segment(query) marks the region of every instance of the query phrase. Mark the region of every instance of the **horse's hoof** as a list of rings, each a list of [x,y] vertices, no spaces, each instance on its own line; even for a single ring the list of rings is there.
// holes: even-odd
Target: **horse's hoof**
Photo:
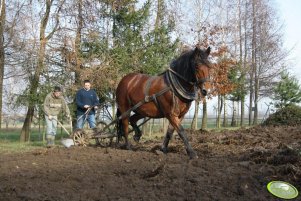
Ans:
[[[198,159],[198,155],[194,152],[193,152],[189,155],[190,159]]]
[[[166,147],[162,147],[161,150],[164,154],[167,154],[168,153],[168,149]]]
[[[125,144],[120,144],[119,143],[118,148],[127,150],[131,150],[131,145]]]
[[[132,146],[131,145],[127,145],[126,148],[128,150],[132,150]]]
[[[134,135],[133,138],[135,142],[139,142],[140,140],[140,136],[138,136]]]

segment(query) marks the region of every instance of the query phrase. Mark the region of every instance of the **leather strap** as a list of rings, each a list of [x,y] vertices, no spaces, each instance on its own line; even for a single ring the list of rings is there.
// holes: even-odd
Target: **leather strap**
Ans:
[[[144,99],[140,101],[131,108],[129,109],[124,113],[120,116],[119,117],[118,119],[122,119],[130,115],[131,112],[134,111],[142,105],[146,103],[146,100]],[[151,96],[149,96],[148,102],[150,102],[157,98],[158,97],[162,95],[171,89],[169,88],[171,87],[167,87],[163,89],[157,93]]]

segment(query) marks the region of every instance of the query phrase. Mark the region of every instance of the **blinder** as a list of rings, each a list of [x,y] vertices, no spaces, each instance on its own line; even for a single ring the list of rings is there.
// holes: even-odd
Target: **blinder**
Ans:
[[[207,95],[207,91],[208,90],[204,89],[204,85],[206,82],[210,82],[210,77],[201,78],[201,79],[198,78],[196,73],[195,74],[196,83],[195,81],[194,85],[200,88],[201,92],[202,95],[205,96]],[[200,64],[196,64],[195,67],[196,70],[197,66],[201,64],[201,65],[205,65],[206,67],[210,68],[210,65],[209,64],[204,62],[200,62]]]

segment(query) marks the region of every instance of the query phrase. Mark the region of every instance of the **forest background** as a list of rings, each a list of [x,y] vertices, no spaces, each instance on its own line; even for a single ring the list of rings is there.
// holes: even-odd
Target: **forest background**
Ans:
[[[112,111],[115,111],[115,89],[120,79],[129,72],[138,72],[156,75],[167,69],[171,60],[180,54],[183,50],[197,46],[204,48],[210,46],[212,49],[211,60],[214,65],[212,72],[214,82],[212,92],[208,97],[194,103],[192,128],[197,128],[196,118],[202,118],[201,128],[205,129],[208,114],[214,114],[217,127],[228,124],[227,120],[229,115],[233,126],[256,125],[260,123],[260,116],[264,116],[275,103],[269,101],[275,99],[275,87],[283,78],[284,73],[291,80],[298,80],[289,72],[290,58],[293,48],[284,45],[284,22],[280,19],[275,0],[167,0],[141,1],[125,0],[45,0],[9,1],[1,0],[0,19],[0,85],[0,123],[22,121],[21,141],[29,141],[32,124],[35,120],[43,118],[42,104],[46,95],[57,85],[63,87],[65,98],[74,112],[74,95],[81,86],[84,79],[90,79],[102,101],[111,103]],[[267,105],[260,111],[259,103]],[[200,107],[203,114],[198,115]]]

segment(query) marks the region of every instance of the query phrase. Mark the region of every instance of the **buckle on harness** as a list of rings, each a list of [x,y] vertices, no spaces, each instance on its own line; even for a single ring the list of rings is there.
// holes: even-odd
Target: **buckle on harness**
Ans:
[[[150,96],[146,95],[144,99],[144,100],[146,103],[150,102]]]

